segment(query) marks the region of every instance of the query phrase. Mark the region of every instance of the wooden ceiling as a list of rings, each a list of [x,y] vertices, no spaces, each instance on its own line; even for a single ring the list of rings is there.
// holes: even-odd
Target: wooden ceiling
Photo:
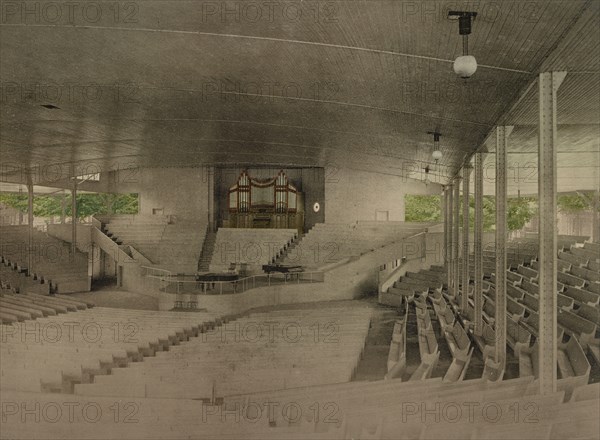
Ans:
[[[418,177],[418,170],[431,163],[432,137],[427,131],[441,131],[443,157],[437,167],[442,184],[483,144],[493,154],[490,134],[499,121],[515,126],[510,151],[529,161],[536,149],[537,95],[535,80],[539,70],[564,69],[570,71],[559,93],[559,136],[566,166],[597,165],[599,106],[599,2],[595,0],[473,2],[469,8],[478,12],[469,41],[469,52],[478,59],[479,69],[469,81],[460,80],[452,71],[452,62],[462,51],[457,22],[447,19],[447,3],[437,1],[405,2],[393,0],[311,2],[264,2],[242,1],[217,2],[149,0],[123,3],[116,19],[113,3],[101,3],[100,13],[75,9],[71,23],[66,14],[54,21],[50,11],[37,17],[4,9],[0,27],[0,77],[2,81],[0,148],[3,163],[27,167],[49,164],[91,164],[104,170],[135,166],[146,167],[262,164],[272,166],[330,166]],[[581,179],[582,189],[595,185],[593,179]],[[41,107],[50,103],[58,109]]]

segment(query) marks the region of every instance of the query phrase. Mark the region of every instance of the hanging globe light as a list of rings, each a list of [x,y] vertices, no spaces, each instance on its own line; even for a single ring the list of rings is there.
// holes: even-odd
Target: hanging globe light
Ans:
[[[449,11],[448,16],[450,19],[459,19],[459,33],[463,38],[463,55],[456,58],[453,65],[454,72],[459,76],[464,79],[470,78],[477,70],[477,62],[474,56],[468,54],[468,36],[471,32],[471,20],[475,18],[477,14],[476,12]]]

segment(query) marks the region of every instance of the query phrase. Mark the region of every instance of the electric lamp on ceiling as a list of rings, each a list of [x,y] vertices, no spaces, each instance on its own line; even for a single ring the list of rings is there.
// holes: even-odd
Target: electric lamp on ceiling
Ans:
[[[437,165],[439,161],[443,156],[443,155],[440,149],[439,144],[441,133],[435,132],[428,132],[428,134],[432,134],[434,137],[434,144],[433,148],[432,157]]]
[[[458,19],[459,23],[459,33],[463,38],[463,55],[456,58],[453,67],[455,73],[463,79],[468,79],[477,71],[477,62],[474,56],[468,54],[468,36],[471,32],[471,28],[472,20],[477,16],[476,12],[453,11],[449,11],[448,16],[451,19]]]

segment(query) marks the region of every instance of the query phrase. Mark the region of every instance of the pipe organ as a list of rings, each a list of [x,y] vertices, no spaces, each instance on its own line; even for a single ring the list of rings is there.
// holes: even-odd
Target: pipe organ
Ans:
[[[303,230],[304,218],[303,195],[288,179],[282,169],[274,178],[258,179],[250,177],[246,171],[242,172],[236,184],[230,187],[228,194],[229,220],[224,226],[235,228],[278,228]]]

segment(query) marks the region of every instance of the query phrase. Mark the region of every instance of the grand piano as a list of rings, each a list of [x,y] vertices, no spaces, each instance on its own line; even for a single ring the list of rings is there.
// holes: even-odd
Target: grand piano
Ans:
[[[262,270],[268,274],[273,272],[277,272],[286,274],[303,272],[304,271],[302,266],[285,265],[279,264],[268,264],[262,266]]]

